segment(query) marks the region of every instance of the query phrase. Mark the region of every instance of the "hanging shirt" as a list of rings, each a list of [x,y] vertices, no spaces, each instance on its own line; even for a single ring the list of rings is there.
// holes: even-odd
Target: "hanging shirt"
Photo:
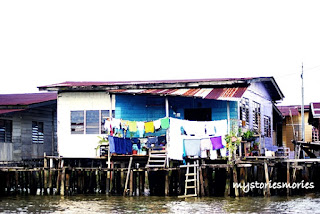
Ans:
[[[128,123],[129,127],[129,131],[132,132],[137,132],[137,125],[136,121],[129,121]]]
[[[216,136],[218,137],[212,137],[210,138],[212,145],[212,149],[215,150],[221,149],[225,147],[224,146],[222,143],[222,139],[221,136]]]
[[[137,128],[139,132],[139,137],[143,137],[144,133],[144,122],[137,122]]]
[[[201,141],[200,139],[184,139],[184,156],[196,156],[200,157],[201,153],[200,147]]]
[[[170,122],[168,117],[161,119],[161,128],[164,129],[168,129],[170,125]]]
[[[154,123],[154,129],[157,130],[161,128],[161,120],[159,119],[157,120],[155,120]]]
[[[115,153],[115,150],[114,137],[110,136],[108,136],[109,143],[109,147],[110,153]]]
[[[180,127],[181,129],[182,124],[182,120],[174,118],[170,118],[170,127],[168,137],[167,148],[168,158],[175,160],[183,160],[183,137],[181,134]]]
[[[149,121],[151,122],[145,122],[145,133],[154,133],[154,125],[153,121]]]
[[[209,138],[202,138],[201,141],[200,145],[201,153],[201,158],[207,158],[207,153],[208,149],[210,152],[212,149],[212,144]]]

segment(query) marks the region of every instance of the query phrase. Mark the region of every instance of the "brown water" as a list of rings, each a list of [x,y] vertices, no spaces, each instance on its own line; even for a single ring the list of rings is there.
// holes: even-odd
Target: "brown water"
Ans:
[[[204,198],[197,198],[179,199],[176,197],[135,197],[84,195],[79,196],[20,196],[0,197],[0,212],[3,213],[177,213],[181,214],[186,213],[272,213],[320,213],[320,196],[286,197],[273,197],[269,198],[257,197],[233,198],[216,197]]]

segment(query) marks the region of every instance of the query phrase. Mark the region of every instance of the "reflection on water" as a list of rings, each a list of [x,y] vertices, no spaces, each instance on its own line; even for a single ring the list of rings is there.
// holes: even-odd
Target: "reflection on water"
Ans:
[[[70,196],[66,197],[60,196],[22,196],[0,197],[0,212],[3,213],[63,213],[180,213],[235,213],[318,213],[320,209],[320,196],[291,197],[276,197],[266,198],[260,197],[230,198],[219,198],[215,197],[205,198],[197,198],[179,199],[176,197],[133,197],[85,195],[79,196]]]

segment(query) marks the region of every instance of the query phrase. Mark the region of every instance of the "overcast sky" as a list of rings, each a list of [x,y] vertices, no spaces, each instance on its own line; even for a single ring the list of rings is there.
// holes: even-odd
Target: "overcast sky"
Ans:
[[[0,5],[0,93],[22,93],[37,92],[39,86],[66,81],[100,81],[174,79],[233,77],[274,76],[285,97],[282,104],[301,104],[301,65],[304,64],[305,76],[305,103],[320,101],[319,91],[320,63],[319,53],[320,49],[320,1],[278,1],[254,1],[214,1],[163,0],[157,1],[148,0],[144,1],[109,1],[53,0],[25,1],[1,0]]]

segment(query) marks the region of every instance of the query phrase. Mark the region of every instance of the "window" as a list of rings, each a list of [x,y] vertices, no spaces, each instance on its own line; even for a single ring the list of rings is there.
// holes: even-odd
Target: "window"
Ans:
[[[71,134],[97,134],[101,133],[102,134],[106,134],[105,130],[104,129],[105,120],[110,117],[109,112],[109,110],[87,110],[85,111],[71,111]],[[113,109],[112,113],[112,117],[115,117],[115,112]]]
[[[265,137],[271,137],[271,120],[269,116],[264,116],[264,133]]]
[[[84,134],[84,111],[71,111],[71,134]]]
[[[88,110],[90,111],[86,111],[86,134],[99,134],[99,110]]]
[[[243,127],[248,127],[249,125],[249,99],[247,98],[243,98],[241,101],[240,107],[241,109],[241,119],[243,123]]]
[[[1,118],[0,123],[0,142],[12,142],[12,121],[10,120],[2,120]]]
[[[105,121],[110,117],[109,112],[111,111],[107,110],[101,110],[101,124],[100,131],[101,129],[101,134],[105,134],[107,133],[104,128]],[[113,110],[112,110],[112,116],[114,119],[115,115],[115,111]]]
[[[253,129],[259,133],[260,133],[261,129],[260,126],[261,128],[261,105],[258,103],[257,102],[253,102]]]
[[[32,143],[36,143],[40,144],[44,143],[44,126],[43,122],[40,122],[32,121]]]

